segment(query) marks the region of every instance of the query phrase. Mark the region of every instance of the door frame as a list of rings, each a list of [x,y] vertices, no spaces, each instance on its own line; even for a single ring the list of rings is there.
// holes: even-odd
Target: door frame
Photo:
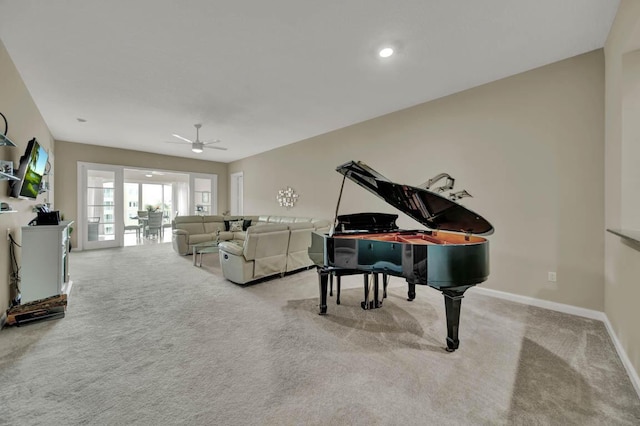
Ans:
[[[78,181],[77,190],[77,215],[76,226],[77,234],[76,241],[78,246],[77,250],[121,247],[124,242],[124,221],[123,204],[124,200],[123,193],[123,177],[124,166],[119,166],[104,164],[84,162],[77,162],[77,177]],[[86,229],[87,221],[87,174],[88,170],[96,170],[114,172],[114,231],[115,237],[113,240],[101,241],[88,241]]]
[[[230,174],[230,214],[232,215],[239,216],[243,215],[243,171]]]
[[[210,179],[211,184],[209,196],[211,209],[209,215],[218,215],[218,187],[217,174],[212,174],[189,172],[189,199],[190,207],[189,205],[190,214],[193,215],[202,214],[196,211],[195,198],[195,179]]]
[[[77,214],[74,228],[76,237],[77,250],[113,247],[124,247],[124,169],[154,169],[149,167],[139,166],[130,166],[94,163],[77,161]],[[114,225],[115,239],[104,242],[98,246],[95,242],[85,241],[87,220],[86,197],[87,190],[86,173],[87,169],[115,171],[114,194]],[[162,170],[168,172],[189,175],[189,214],[195,214],[195,206],[193,202],[194,182],[195,178],[205,178],[211,181],[211,214],[215,215],[218,211],[218,198],[219,194],[218,181],[218,175],[175,170]]]

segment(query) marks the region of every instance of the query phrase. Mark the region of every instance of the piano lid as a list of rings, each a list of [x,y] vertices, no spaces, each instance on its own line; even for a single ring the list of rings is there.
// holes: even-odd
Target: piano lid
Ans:
[[[493,226],[486,220],[474,212],[451,200],[436,193],[424,189],[392,182],[362,162],[351,161],[335,168],[337,171],[354,182],[383,199],[389,204],[431,229],[484,235],[493,234]]]
[[[383,232],[396,231],[399,229],[396,223],[398,216],[397,214],[379,213],[356,213],[354,214],[341,215],[336,218],[338,219],[337,226],[339,232],[357,231],[378,232]]]

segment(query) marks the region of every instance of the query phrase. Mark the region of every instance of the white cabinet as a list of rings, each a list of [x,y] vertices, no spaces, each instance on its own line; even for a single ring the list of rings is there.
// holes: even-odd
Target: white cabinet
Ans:
[[[73,221],[62,221],[56,225],[22,226],[22,259],[20,288],[23,303],[65,293],[69,293],[72,283],[69,277],[69,228]]]

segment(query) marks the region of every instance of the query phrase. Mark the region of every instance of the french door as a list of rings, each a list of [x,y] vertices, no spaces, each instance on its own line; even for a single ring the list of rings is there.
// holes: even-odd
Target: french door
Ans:
[[[124,228],[123,207],[123,168],[118,166],[78,162],[78,169],[78,214],[76,226],[79,249],[91,249],[117,247],[122,245]]]
[[[192,173],[190,176],[190,198],[192,201],[190,211],[191,209],[191,214],[202,215],[217,215],[217,175],[211,174],[202,174]]]
[[[187,181],[186,173],[182,173],[184,180],[168,183],[138,183],[124,185],[125,166],[78,162],[78,209],[74,231],[79,250],[118,247],[124,245],[125,221],[130,225],[137,223],[137,210],[145,210],[147,205],[165,211],[167,224],[176,213],[182,215],[193,214],[217,214],[217,175],[190,173]]]

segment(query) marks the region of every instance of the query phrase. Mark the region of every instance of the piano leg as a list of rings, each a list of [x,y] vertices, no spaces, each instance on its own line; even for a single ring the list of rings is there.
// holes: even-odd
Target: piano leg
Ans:
[[[318,267],[319,286],[320,300],[319,308],[320,310],[319,314],[321,315],[326,314],[327,310],[327,292],[329,273]]]
[[[465,290],[460,291],[456,290],[442,290],[445,300],[445,305],[447,325],[447,346],[446,350],[449,352],[455,351],[459,345],[458,332],[460,316],[461,302]]]
[[[339,305],[340,305],[341,284],[341,279],[340,275],[337,275],[336,278],[336,304]]]
[[[361,304],[362,309],[366,309],[365,310],[369,308],[369,278],[370,274],[369,273],[365,273],[363,274],[364,282],[363,281],[364,289],[364,300]]]
[[[377,308],[381,307],[381,304],[379,300],[379,274],[375,273],[377,274],[374,274],[374,293],[373,308]]]
[[[415,299],[416,295],[415,287],[415,283],[409,283],[408,281],[408,301],[412,301]]]
[[[387,298],[387,288],[389,280],[389,275],[385,273],[383,275],[383,299],[386,298]]]
[[[333,296],[333,274],[329,274],[329,296]]]

